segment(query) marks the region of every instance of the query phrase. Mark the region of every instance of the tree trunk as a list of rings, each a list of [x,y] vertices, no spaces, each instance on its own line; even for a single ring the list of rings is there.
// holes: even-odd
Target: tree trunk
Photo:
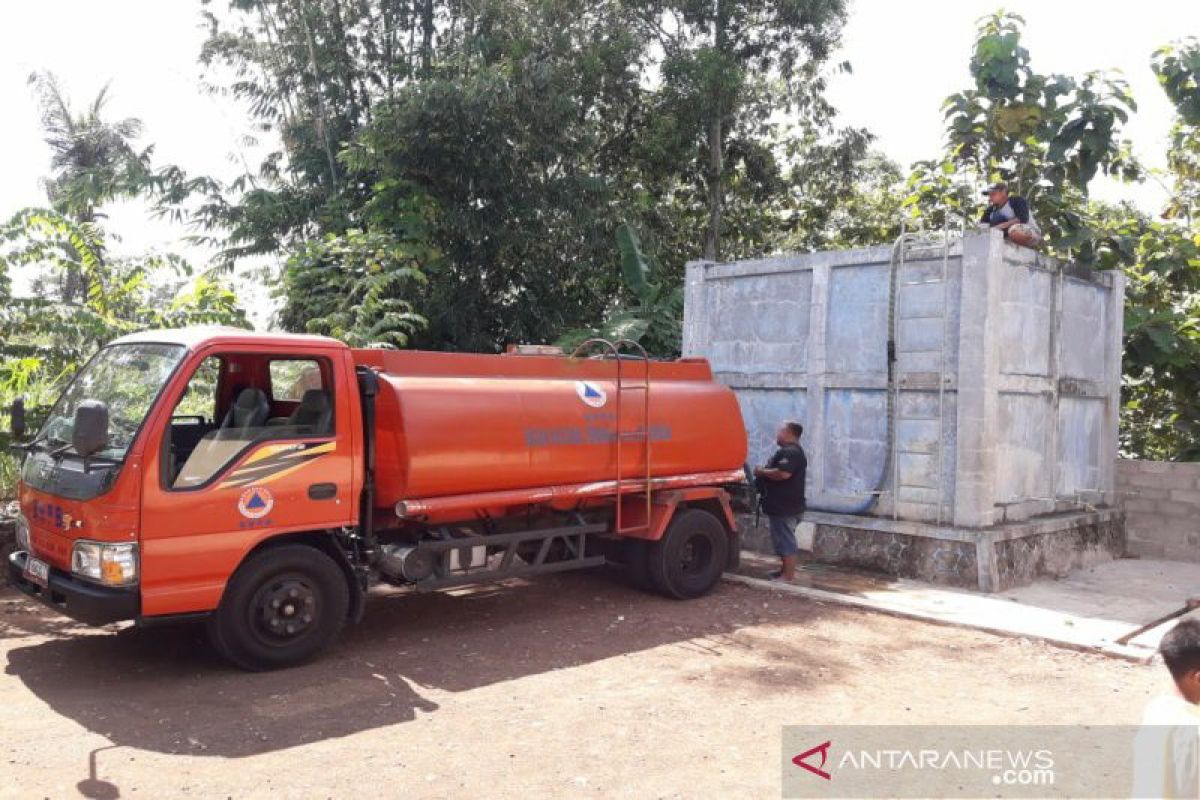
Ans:
[[[708,136],[709,160],[707,173],[709,217],[704,249],[704,259],[717,261],[721,255],[720,241],[724,194],[723,189],[723,125],[724,109],[719,92],[710,104],[712,117],[709,123]],[[724,55],[728,47],[727,34],[728,17],[725,0],[716,0],[713,33],[714,50]]]
[[[73,265],[66,268],[65,273],[60,281],[60,292],[63,301],[68,304],[85,305],[90,293],[91,282],[83,268]],[[74,216],[73,220],[76,224],[81,226],[94,224],[96,220],[95,210],[89,205]],[[75,260],[80,263],[83,258],[83,253],[71,243],[70,248],[75,255]],[[104,256],[103,251],[97,249],[94,253],[100,265],[104,265]]]
[[[709,208],[708,225],[704,248],[704,259],[715,261],[720,257],[720,230],[723,200],[723,159],[722,122],[719,110],[714,109],[714,117],[710,122],[708,136],[709,155],[708,176],[708,204]]]
[[[365,90],[360,94],[356,85],[356,79],[359,73],[360,64],[356,58],[356,53],[351,52],[351,43],[346,31],[340,0],[331,0],[331,27],[337,40],[338,56],[342,62],[338,71],[340,75],[346,95],[347,116],[353,126],[357,127],[365,116],[369,116],[369,93]],[[360,98],[362,103],[360,108]]]
[[[428,75],[432,66],[432,54],[434,30],[434,0],[424,0],[422,11],[422,42],[421,67],[423,75]]]
[[[396,21],[393,15],[393,9],[390,3],[386,2],[381,5],[381,19],[383,23],[383,60],[385,87],[386,93],[389,100],[394,100],[395,66],[395,29]]]
[[[278,68],[263,66],[263,76],[265,82],[274,84],[274,90],[281,99],[285,110],[285,120],[290,123],[297,118],[295,107],[291,93],[286,91],[277,73]],[[274,17],[266,3],[260,3],[258,7],[269,49],[279,53],[284,48],[284,42]]]
[[[300,17],[306,42],[310,65],[313,75],[313,92],[318,114],[317,124],[318,132],[322,140],[329,168],[331,193],[336,194],[338,190],[337,167],[333,148],[329,138],[328,119],[323,96],[323,86],[317,58],[314,39],[307,15],[307,8],[301,8]]]

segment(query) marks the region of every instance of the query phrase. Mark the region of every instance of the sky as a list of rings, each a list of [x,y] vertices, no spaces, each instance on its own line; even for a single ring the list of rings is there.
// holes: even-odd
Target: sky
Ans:
[[[1125,130],[1137,156],[1148,165],[1163,168],[1173,111],[1149,67],[1154,50],[1181,37],[1200,35],[1200,3],[1195,0],[1140,0],[1136,2],[1104,0],[924,0],[913,3],[898,3],[881,0],[852,0],[851,15],[843,34],[841,57],[850,60],[853,73],[833,79],[829,96],[845,124],[867,127],[878,137],[877,147],[904,166],[939,155],[943,128],[940,106],[946,97],[971,85],[968,67],[978,19],[1003,7],[1026,18],[1023,41],[1036,71],[1079,75],[1092,70],[1118,70],[1130,84],[1139,109]],[[1092,188],[1094,196],[1108,201],[1131,199],[1147,212],[1160,211],[1166,192],[1152,181],[1135,187],[1100,178]]]
[[[42,0],[38,3],[6,3],[0,17],[0,108],[5,109],[0,141],[0,219],[21,208],[46,202],[39,180],[49,171],[49,152],[41,138],[37,108],[26,80],[31,71],[47,69],[57,74],[75,104],[82,107],[106,82],[110,84],[109,114],[114,118],[137,116],[145,123],[144,142],[155,144],[155,163],[179,165],[188,172],[230,179],[263,148],[246,143],[247,117],[232,99],[203,92],[198,54],[205,35],[198,0]],[[839,59],[850,60],[853,72],[833,79],[829,95],[845,124],[867,127],[877,136],[877,147],[902,165],[939,155],[942,139],[941,100],[969,84],[968,63],[977,19],[999,8],[999,0],[924,0],[908,4],[877,0],[853,0]],[[1129,80],[1140,108],[1126,130],[1136,154],[1151,166],[1162,166],[1172,112],[1148,65],[1155,48],[1186,35],[1200,35],[1200,2],[1181,0],[1141,0],[1135,3],[1100,0],[1008,0],[1004,7],[1027,18],[1025,42],[1037,71],[1076,74],[1095,69],[1117,69]],[[120,250],[133,253],[156,249],[183,251],[200,267],[208,254],[179,240],[190,231],[177,224],[148,219],[143,204],[129,201],[109,207],[110,229],[121,232]],[[1152,182],[1134,187],[1100,179],[1092,191],[1106,200],[1131,199],[1148,212],[1158,211],[1165,193]],[[247,285],[247,298],[259,325],[269,316],[263,287]]]
[[[49,172],[50,153],[42,140],[37,106],[27,79],[34,70],[49,70],[57,75],[74,107],[84,108],[106,83],[110,85],[109,118],[139,117],[145,124],[144,143],[153,143],[155,164],[176,163],[193,173],[232,177],[238,172],[231,158],[241,151],[240,138],[247,130],[244,115],[231,99],[211,96],[201,89],[201,68],[196,59],[205,36],[198,0],[42,0],[38,3],[6,3],[0,14],[0,107],[6,110],[0,132],[0,216],[6,217],[22,206],[46,203],[40,179]],[[146,244],[171,243],[180,233],[174,226],[149,224],[139,203],[110,208],[111,228],[125,232],[125,246],[138,251]]]

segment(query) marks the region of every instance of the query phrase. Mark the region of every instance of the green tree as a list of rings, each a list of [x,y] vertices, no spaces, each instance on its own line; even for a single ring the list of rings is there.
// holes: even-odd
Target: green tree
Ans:
[[[1167,161],[1172,195],[1163,216],[1194,227],[1200,219],[1200,39],[1193,37],[1162,48],[1155,53],[1152,66],[1160,85],[1176,109],[1176,118],[1172,127]]]
[[[28,80],[35,92],[41,113],[41,123],[46,144],[50,147],[52,175],[43,181],[49,201],[56,210],[83,224],[96,221],[98,207],[115,198],[135,195],[141,191],[149,172],[149,160],[152,148],[138,150],[135,143],[142,133],[144,124],[137,118],[109,120],[103,116],[109,97],[109,86],[102,88],[83,112],[74,112],[54,73],[42,71],[31,74]]]
[[[908,204],[931,225],[939,227],[946,212],[973,225],[978,211],[978,189],[990,181],[1003,179],[1027,199],[1050,248],[1065,257],[1091,261],[1095,237],[1087,213],[1089,184],[1098,173],[1134,180],[1141,172],[1130,154],[1129,143],[1121,138],[1122,127],[1136,107],[1125,80],[1098,71],[1079,77],[1035,72],[1021,37],[1024,20],[1018,15],[1000,12],[981,19],[970,63],[973,86],[948,97],[943,106],[948,129],[943,159],[918,164],[910,181],[913,188]]]
[[[806,251],[831,250],[888,244],[898,237],[906,189],[905,178],[899,166],[881,154],[868,149],[869,140],[864,137],[862,141],[849,148],[842,142],[808,148],[806,158],[793,167],[790,177],[790,197],[786,212],[787,219],[782,249],[786,251]]]
[[[105,85],[82,113],[74,111],[59,82],[52,72],[33,72],[29,78],[39,105],[44,138],[51,151],[51,175],[42,181],[49,200],[55,210],[83,225],[95,223],[100,205],[116,198],[137,195],[146,185],[150,174],[149,163],[151,148],[137,150],[135,143],[144,128],[137,118],[110,120],[103,116],[109,95]],[[68,302],[77,302],[87,295],[88,287],[84,274],[76,271],[66,271],[60,276],[59,295]],[[103,252],[96,252],[96,258],[104,259]]]
[[[1166,182],[1171,192],[1161,220],[1132,217],[1112,240],[1111,261],[1125,265],[1130,279],[1126,321],[1125,396],[1123,419],[1123,449],[1140,457],[1200,460],[1200,309],[1200,152],[1200,40],[1193,38],[1159,49],[1151,64],[1160,84],[1177,111],[1171,131]]]
[[[824,66],[839,40],[846,13],[845,0],[636,0],[633,4],[643,25],[662,50],[661,85],[652,107],[644,149],[647,163],[679,181],[674,191],[702,215],[703,256],[715,260],[732,254],[722,240],[737,236],[739,202],[751,208],[783,187],[776,153],[770,143],[780,115],[795,115],[801,135],[827,129],[834,112],[824,98]]]
[[[312,238],[361,226],[354,214],[369,197],[372,180],[348,179],[346,165],[337,157],[375,113],[377,103],[395,97],[400,89],[434,68],[435,27],[455,38],[468,4],[434,0],[201,0],[209,34],[199,56],[210,73],[210,91],[229,94],[246,103],[255,131],[278,138],[282,146],[228,187],[202,186],[208,197],[195,212],[195,219],[210,231],[210,242],[222,247],[221,262],[226,267],[245,255],[284,253]]]
[[[620,280],[613,236],[624,219],[641,233],[646,254],[661,263],[663,286],[680,286],[684,262],[701,254],[708,231],[727,257],[761,252],[792,243],[806,246],[832,237],[837,203],[868,202],[835,174],[843,165],[867,160],[869,137],[864,131],[838,131],[823,95],[827,61],[845,15],[841,0],[791,0],[758,4],[721,0],[717,13],[700,3],[616,0],[528,3],[517,0],[233,0],[205,3],[211,32],[201,60],[236,76],[219,87],[247,101],[255,124],[280,136],[282,148],[241,179],[208,199],[198,217],[224,249],[225,263],[253,253],[282,253],[288,260],[282,321],[289,329],[363,330],[364,320],[345,328],[320,290],[355,287],[363,268],[330,256],[357,258],[363,240],[401,244],[407,253],[397,276],[373,274],[378,297],[425,319],[424,326],[406,316],[390,341],[431,348],[496,350],[513,341],[544,342],[603,318],[615,305],[636,302]],[[423,221],[418,231],[406,221],[414,214]],[[720,172],[711,172],[714,151],[720,156]]]
[[[228,88],[249,102],[258,125],[279,132],[285,148],[201,209],[200,219],[225,246],[226,261],[252,253],[281,252],[306,262],[310,240],[341,248],[330,236],[388,236],[439,262],[415,264],[429,281],[391,281],[388,288],[430,322],[424,331],[398,330],[398,335],[420,346],[493,350],[512,340],[545,341],[599,311],[617,286],[608,268],[616,262],[608,243],[621,214],[617,184],[629,158],[622,136],[637,97],[642,43],[631,33],[619,2],[525,3],[495,0],[474,3],[374,0],[360,2],[235,0],[223,12],[209,11],[213,29],[202,59],[231,66],[238,77]],[[282,319],[289,327],[308,326],[296,310],[321,307],[321,298],[289,297]],[[417,243],[405,217],[416,206],[423,221],[424,244]],[[300,294],[320,283],[306,280],[290,284]]]
[[[615,5],[577,1],[519,7],[506,1],[479,5],[497,16],[475,21],[458,49],[444,55],[440,63],[445,73],[398,90],[395,100],[380,104],[376,116],[345,154],[356,175],[375,177],[374,196],[362,211],[369,228],[392,231],[396,212],[418,193],[426,207],[432,244],[444,258],[414,301],[431,324],[415,341],[420,346],[489,351],[515,341],[544,342],[587,319],[597,317],[616,288],[611,238],[622,214],[621,194],[629,156],[622,135],[626,116],[639,95],[638,42],[630,37]]]
[[[81,223],[50,209],[24,209],[0,227],[0,274],[35,265],[45,270],[51,278],[70,272],[83,276],[90,290],[80,303],[65,303],[49,296],[7,297],[0,315],[0,391],[19,391],[38,381],[53,382],[68,375],[98,348],[119,335],[150,328],[167,328],[201,324],[228,324],[248,326],[233,291],[203,273],[198,275],[178,256],[152,254],[136,258],[101,258],[108,246],[105,231],[95,223]]]
[[[415,312],[412,303],[404,297],[416,294],[408,284],[420,285],[427,280],[421,265],[430,263],[432,257],[422,239],[404,240],[388,233],[352,230],[340,235],[328,234],[322,239],[309,241],[290,257],[285,268],[280,293],[284,303],[280,318],[286,329],[333,336],[355,347],[379,346],[405,347],[413,335],[426,326],[427,320]]]

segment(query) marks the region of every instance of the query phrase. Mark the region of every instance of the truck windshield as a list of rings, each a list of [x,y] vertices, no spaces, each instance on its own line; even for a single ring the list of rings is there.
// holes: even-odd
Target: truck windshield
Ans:
[[[123,458],[141,426],[161,388],[184,356],[185,348],[181,345],[138,343],[110,346],[102,350],[79,371],[55,404],[35,441],[53,447],[71,443],[76,408],[85,400],[103,401],[109,408],[109,446],[96,455],[114,459]]]

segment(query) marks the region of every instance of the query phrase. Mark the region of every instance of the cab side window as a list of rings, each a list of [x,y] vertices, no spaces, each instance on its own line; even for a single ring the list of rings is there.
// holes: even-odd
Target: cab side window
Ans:
[[[320,365],[313,360],[298,359],[274,360],[269,362],[271,397],[276,401],[301,402],[306,391],[325,390]]]
[[[231,354],[225,358],[212,357],[203,361],[193,374],[172,419],[171,454],[168,458],[167,486],[174,489],[198,488],[212,482],[251,448],[262,442],[332,435],[334,431],[333,394],[329,381],[332,371],[329,362],[322,358],[266,358]],[[182,445],[177,427],[192,410],[196,419],[203,419],[201,433],[190,446]],[[212,398],[212,408],[204,406],[200,398]]]
[[[276,359],[269,362],[270,395],[273,409],[281,407],[288,412],[286,416],[272,417],[270,424],[293,429],[301,435],[326,435],[333,432],[332,393],[326,383],[325,376],[328,372],[328,366],[311,359]]]

